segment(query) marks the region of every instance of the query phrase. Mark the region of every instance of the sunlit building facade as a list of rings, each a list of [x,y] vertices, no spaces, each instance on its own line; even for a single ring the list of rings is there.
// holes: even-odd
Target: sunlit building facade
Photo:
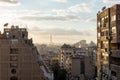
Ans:
[[[35,46],[33,45],[32,40],[33,39],[28,39],[28,33],[26,28],[20,28],[17,26],[13,26],[10,28],[4,28],[4,30],[3,34],[0,34],[0,80],[43,80],[45,79],[42,71],[40,68],[39,64],[37,62],[38,56],[37,58],[38,52]]]
[[[120,80],[120,5],[118,4],[115,5],[111,7],[106,9],[104,6],[101,12],[99,11],[97,15],[97,59],[98,65],[97,63],[98,73],[97,71],[98,75],[98,80]]]
[[[61,46],[59,53],[59,59],[60,67],[66,69],[66,70],[70,75],[71,73],[71,65],[72,57],[74,54],[74,48],[72,46],[65,44]]]

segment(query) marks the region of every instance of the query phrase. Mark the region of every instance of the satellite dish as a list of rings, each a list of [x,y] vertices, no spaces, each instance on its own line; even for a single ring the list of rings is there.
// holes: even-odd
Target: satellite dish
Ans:
[[[102,11],[106,9],[106,7],[105,5],[102,9]]]
[[[5,22],[4,27],[7,27],[8,25],[8,23],[6,23]]]

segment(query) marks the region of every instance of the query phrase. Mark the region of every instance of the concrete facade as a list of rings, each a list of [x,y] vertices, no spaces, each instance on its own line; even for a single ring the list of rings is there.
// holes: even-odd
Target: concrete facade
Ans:
[[[61,67],[65,69],[66,69],[69,74],[71,73],[71,59],[74,53],[74,48],[69,45],[65,44],[60,48],[59,55],[59,62]]]
[[[98,71],[98,80],[120,80],[120,5],[118,4],[115,5],[111,7],[106,9],[107,8],[103,7],[102,12],[98,12],[97,17],[97,50],[98,50],[97,54],[98,60],[97,58],[98,65],[97,63],[98,67],[97,65]]]
[[[32,40],[33,39],[28,39],[28,33],[26,29],[27,28],[20,28],[17,26],[13,26],[10,28],[5,28],[3,34],[0,34],[0,80],[44,80],[44,76],[41,69],[40,68],[39,64],[37,62],[38,56],[37,58],[38,53],[36,47],[33,45]]]
[[[73,79],[86,80],[87,80],[95,79],[95,73],[96,75],[95,69],[96,67],[92,64],[92,60],[90,56],[82,55],[80,56],[76,56],[72,58],[72,63],[71,67],[72,65],[71,71],[71,75]]]

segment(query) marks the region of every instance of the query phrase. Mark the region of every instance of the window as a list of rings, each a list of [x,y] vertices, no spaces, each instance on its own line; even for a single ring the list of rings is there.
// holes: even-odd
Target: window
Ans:
[[[79,73],[84,74],[85,70],[85,64],[83,60],[82,60],[80,64],[81,66],[81,72]]]
[[[100,33],[98,33],[98,37],[100,37]]]
[[[10,55],[10,61],[17,61],[18,60],[18,56],[16,55]]]
[[[16,48],[11,48],[10,50],[10,54],[18,54],[18,49]]]
[[[114,76],[116,76],[116,72],[115,71],[111,71],[111,74]]]
[[[6,35],[8,39],[9,37],[9,33],[7,31]]]
[[[13,74],[17,73],[16,72],[16,69],[12,69],[11,72]]]
[[[12,39],[15,39],[15,35],[11,36],[14,38]]]
[[[116,26],[112,27],[112,33],[116,33],[116,27],[114,27]]]
[[[18,64],[16,63],[10,63],[10,67],[13,68],[17,68],[18,66]]]
[[[22,37],[23,38],[25,38],[25,34],[23,32]]]
[[[114,16],[111,16],[111,21],[115,21],[116,19],[116,15],[112,15]]]
[[[100,22],[98,22],[98,27],[100,27]]]
[[[120,13],[118,16],[118,20],[120,20]]]
[[[108,35],[108,31],[106,31],[106,35]]]
[[[18,39],[12,39],[11,42],[11,44],[18,44]]]
[[[12,80],[17,80],[19,79],[15,76],[13,76],[9,79]]]
[[[108,21],[108,16],[105,16],[105,18],[104,22],[107,23]]]

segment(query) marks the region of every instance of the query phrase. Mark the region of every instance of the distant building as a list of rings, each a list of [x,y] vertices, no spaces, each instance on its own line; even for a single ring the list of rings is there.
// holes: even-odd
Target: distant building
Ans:
[[[68,78],[71,80],[72,79],[78,79],[82,80],[95,79],[96,69],[96,60],[95,62],[96,56],[92,56],[96,54],[96,52],[94,52],[95,48],[90,48],[86,47],[80,48],[73,47],[67,44],[65,44],[61,46],[59,53],[59,61],[61,68],[67,69],[66,70],[68,74]]]
[[[71,59],[74,53],[74,48],[69,45],[65,44],[61,46],[59,53],[59,62],[61,67],[67,70],[68,73],[71,73]]]
[[[87,55],[79,55],[81,56],[76,56],[72,57],[72,61],[71,68],[72,66],[71,71],[71,77],[72,79],[83,80],[92,80],[93,79],[94,80],[95,78],[96,71],[95,73],[96,69],[95,71],[96,67],[96,66],[93,65],[91,57]]]
[[[83,48],[74,48],[74,55],[72,56],[76,56],[85,55],[89,55],[88,50],[87,50]]]
[[[85,65],[84,61],[83,56],[79,57],[81,56],[75,56],[77,57],[72,57],[72,62],[71,67],[72,65],[71,72],[71,78],[74,79],[80,80],[84,80],[85,76],[84,74],[85,70]]]
[[[87,45],[86,40],[82,40],[78,42],[73,45],[78,48],[82,48],[86,49],[88,47],[88,43]]]
[[[38,59],[38,52],[35,46],[33,45],[32,40],[33,39],[28,39],[28,33],[26,29],[27,28],[20,28],[17,26],[13,26],[10,28],[5,28],[3,34],[0,34],[0,80],[44,80],[45,78],[43,74],[43,72],[40,68],[39,64],[37,63]]]
[[[98,50],[97,54],[98,60],[97,59],[98,63],[97,61],[98,65],[97,63],[98,71],[98,80],[120,80],[120,4],[117,4],[109,8],[105,9],[105,8],[104,6],[101,12],[99,11],[97,15],[97,50]]]

